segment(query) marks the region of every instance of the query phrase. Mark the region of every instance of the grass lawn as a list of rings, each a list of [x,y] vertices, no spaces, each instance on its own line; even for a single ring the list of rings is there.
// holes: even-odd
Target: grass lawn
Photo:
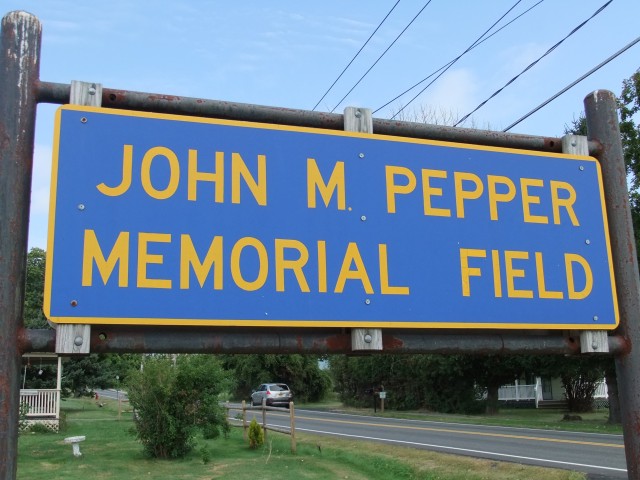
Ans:
[[[233,428],[230,438],[211,440],[198,439],[198,444],[191,454],[180,460],[157,460],[146,458],[130,430],[133,425],[130,412],[125,412],[119,419],[117,403],[106,401],[104,408],[99,408],[94,401],[86,399],[72,399],[63,403],[63,411],[67,413],[66,429],[59,433],[23,433],[19,439],[18,480],[31,480],[80,479],[84,480],[147,479],[232,480],[291,479],[332,480],[336,479],[365,480],[410,479],[423,480],[505,480],[509,479],[582,480],[584,475],[568,471],[521,466],[517,464],[474,459],[373,443],[298,434],[298,448],[296,455],[290,454],[290,441],[287,435],[269,432],[267,443],[259,449],[251,450],[243,439],[241,429]],[[73,458],[71,446],[63,443],[64,437],[85,435],[87,440],[81,443],[82,458]]]

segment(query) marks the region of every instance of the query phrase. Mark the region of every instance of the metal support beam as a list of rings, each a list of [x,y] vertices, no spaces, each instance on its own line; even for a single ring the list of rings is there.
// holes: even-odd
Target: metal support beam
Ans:
[[[267,327],[261,328],[133,326],[102,325],[95,326],[91,334],[91,351],[95,353],[198,353],[259,354],[263,353],[298,354],[353,354],[351,347],[351,334],[343,329],[292,328],[285,331],[277,331]],[[508,332],[476,332],[468,334],[452,331],[440,331],[436,333],[427,331],[384,329],[382,334],[383,352],[387,354],[417,354],[422,353],[437,354],[485,354],[574,355],[580,353],[580,338],[558,335],[551,336],[541,333],[520,334]],[[53,352],[55,343],[55,332],[51,330],[26,330],[19,341],[23,351]],[[615,354],[625,353],[626,344],[620,336],[609,336],[608,341],[609,352]]]
[[[336,130],[343,130],[344,124],[343,115],[276,107],[265,106],[153,93],[137,92],[104,88],[102,94],[102,107],[185,115],[243,121],[268,123]],[[373,118],[372,121],[374,132],[379,134],[500,147],[560,153],[562,148],[561,139],[556,137],[547,137],[473,129]],[[64,104],[68,102],[70,85],[48,82],[40,82],[38,90],[38,100],[42,103]],[[595,155],[600,147],[596,142],[589,142],[589,153]]]
[[[0,300],[0,478],[13,480],[17,473],[17,451],[21,352],[19,348],[18,338],[23,326],[23,312],[33,152],[36,109],[36,85],[38,80],[41,38],[41,26],[37,18],[24,12],[11,12],[2,18],[0,36]]]
[[[584,331],[580,332],[581,344],[581,353],[605,353],[609,352],[607,340],[607,332],[602,330],[596,331]],[[563,153],[588,156],[589,154],[587,137],[578,135],[566,135],[562,137],[562,149]]]
[[[383,349],[382,336],[382,330],[378,328],[353,328],[351,332],[352,351],[380,351]],[[344,111],[344,130],[347,131],[373,134],[372,112],[369,108],[346,107]],[[370,304],[370,299],[366,299],[366,304]]]
[[[65,354],[90,354],[90,349],[89,341],[91,330],[91,325],[61,324],[53,324],[56,329],[56,353]],[[101,107],[102,91],[102,85],[90,82],[72,81],[70,92],[70,104]]]
[[[629,479],[640,479],[640,374],[640,284],[635,240],[630,207],[625,165],[618,122],[616,98],[612,92],[599,90],[587,96],[584,101],[589,138],[600,143],[602,147],[602,153],[599,158],[601,164],[612,253],[620,316],[620,324],[617,332],[627,343],[628,348],[616,356],[616,369],[624,436],[628,475]]]

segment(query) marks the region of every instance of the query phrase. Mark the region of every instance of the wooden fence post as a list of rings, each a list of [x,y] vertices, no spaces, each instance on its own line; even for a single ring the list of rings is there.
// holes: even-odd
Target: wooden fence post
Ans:
[[[242,399],[242,415],[243,435],[243,439],[246,443],[247,439],[247,429],[248,429],[246,417],[246,401]]]
[[[295,419],[294,402],[289,402],[290,424],[291,447],[291,454],[295,454],[297,450],[295,431]]]
[[[262,398],[262,420],[263,426],[264,436],[265,442],[267,439],[267,433],[266,412],[266,398]]]

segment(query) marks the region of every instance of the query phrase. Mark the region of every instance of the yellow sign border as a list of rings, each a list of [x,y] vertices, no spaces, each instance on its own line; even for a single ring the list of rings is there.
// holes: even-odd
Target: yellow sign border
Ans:
[[[397,328],[430,329],[491,329],[520,330],[614,330],[619,324],[619,312],[609,233],[609,228],[600,163],[592,156],[533,151],[518,149],[375,134],[251,122],[136,111],[130,111],[88,106],[64,105],[56,110],[55,116],[51,182],[46,260],[44,300],[43,310],[46,317],[52,322],[60,324],[183,326],[302,327]],[[449,147],[472,150],[489,151],[519,155],[535,156],[595,162],[597,175],[611,285],[615,320],[615,324],[601,325],[595,324],[557,324],[502,323],[388,322],[365,322],[320,320],[308,321],[283,320],[271,319],[267,321],[258,319],[232,320],[213,319],[205,320],[162,318],[155,319],[145,318],[75,317],[54,317],[50,316],[54,246],[55,217],[57,193],[58,158],[62,112],[66,110],[120,116],[176,121],[191,123],[210,124],[260,129],[299,132],[321,135],[363,138],[383,141]]]

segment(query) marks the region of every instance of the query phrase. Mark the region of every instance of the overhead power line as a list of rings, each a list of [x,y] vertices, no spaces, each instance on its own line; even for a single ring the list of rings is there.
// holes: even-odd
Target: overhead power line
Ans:
[[[424,6],[420,10],[400,33],[393,41],[376,60],[373,64],[360,78],[355,84],[342,98],[333,108],[331,111],[332,114],[335,110],[360,83],[382,58],[393,46],[396,42],[405,32],[425,9],[431,2],[433,0],[428,0]]]
[[[423,83],[453,63],[456,59],[453,59],[430,74],[401,93],[373,111],[373,113],[376,113]],[[545,0],[540,0],[529,8],[486,37],[476,43],[471,49],[472,50],[492,37],[517,20],[537,6]]]
[[[547,56],[567,39],[575,33],[591,20],[604,10],[613,0],[609,0],[588,18],[576,27],[567,35],[562,39],[550,48],[541,56],[529,65],[517,75],[510,80],[502,87],[492,94],[492,95],[482,102],[474,109],[457,122],[454,126],[457,126],[464,121],[488,102],[500,93],[522,75],[534,66],[543,58]]]
[[[463,52],[452,61],[428,84],[422,89],[407,103],[390,118],[393,119],[412,103],[428,88],[436,81],[463,56],[476,46],[495,26],[519,4],[523,0],[517,0],[515,4],[513,5],[479,37]]]
[[[393,6],[378,25],[373,32],[358,51],[342,71],[316,104],[311,111],[314,111],[339,80],[369,42],[393,11],[400,2],[400,0],[397,0]]]
[[[640,37],[637,38],[596,66],[567,86],[529,112],[514,122],[504,129],[503,132],[506,132],[530,116],[535,113],[554,100],[579,83],[614,59],[639,42],[640,42]]]

